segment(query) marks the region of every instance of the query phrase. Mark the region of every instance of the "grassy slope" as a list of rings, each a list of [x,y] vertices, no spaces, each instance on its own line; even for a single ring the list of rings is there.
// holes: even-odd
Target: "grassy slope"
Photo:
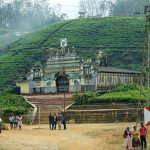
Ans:
[[[127,68],[128,69],[132,69],[139,70],[141,67],[144,43],[144,26],[145,22],[144,18],[139,17],[135,18],[129,17],[109,17],[107,18],[93,18],[73,20],[63,21],[42,28],[36,31],[21,38],[19,41],[12,45],[8,53],[0,56],[0,77],[2,84],[7,81],[12,79],[15,75],[17,77],[25,72],[32,66],[35,61],[41,61],[41,63],[44,63],[47,57],[47,52],[50,47],[59,47],[60,38],[65,37],[68,39],[68,46],[72,47],[74,45],[78,52],[81,56],[94,57],[98,51],[99,45],[103,45],[104,49],[108,56],[110,66]]]
[[[15,36],[14,31],[12,30],[1,28],[0,29],[0,54],[4,52],[5,47],[6,47],[15,41],[18,40],[19,37]]]

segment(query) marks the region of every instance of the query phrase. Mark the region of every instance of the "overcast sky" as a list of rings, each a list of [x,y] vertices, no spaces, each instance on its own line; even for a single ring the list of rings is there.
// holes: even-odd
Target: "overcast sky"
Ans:
[[[60,5],[61,3],[62,8],[61,6],[62,12],[60,13],[66,13],[68,15],[68,19],[73,19],[78,17],[79,6],[78,8],[79,4],[79,1],[81,0],[49,0],[51,4],[55,5],[54,6],[59,3]]]

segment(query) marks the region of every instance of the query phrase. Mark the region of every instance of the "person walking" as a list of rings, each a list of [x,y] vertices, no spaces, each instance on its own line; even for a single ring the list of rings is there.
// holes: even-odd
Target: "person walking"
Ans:
[[[50,112],[49,117],[49,122],[50,130],[53,130],[54,124],[54,117]]]
[[[131,137],[131,132],[129,127],[128,126],[125,130],[123,135],[124,135],[125,140],[125,144],[126,150],[129,149],[130,145]]]
[[[143,123],[141,123],[141,126],[139,130],[140,133],[140,140],[141,140],[141,149],[143,149],[143,146],[144,146],[145,149],[147,148],[147,141],[146,142],[147,128],[144,125]],[[143,145],[144,144],[144,145]]]
[[[66,116],[63,112],[62,119],[62,123],[64,127],[64,130],[66,130]]]

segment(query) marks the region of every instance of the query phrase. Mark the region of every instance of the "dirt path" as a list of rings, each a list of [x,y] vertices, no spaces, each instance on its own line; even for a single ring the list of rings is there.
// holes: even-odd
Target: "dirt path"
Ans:
[[[110,124],[68,124],[67,126],[67,130],[49,130],[49,126],[47,125],[42,125],[41,124],[40,129],[38,125],[24,125],[22,130],[13,130],[3,131],[0,135],[0,150],[121,150],[125,149],[123,143],[124,143],[124,139],[122,137],[123,130],[128,126],[131,126],[135,124],[133,123],[114,123]],[[147,137],[148,143],[148,147],[150,141]],[[148,135],[150,138],[149,134]]]

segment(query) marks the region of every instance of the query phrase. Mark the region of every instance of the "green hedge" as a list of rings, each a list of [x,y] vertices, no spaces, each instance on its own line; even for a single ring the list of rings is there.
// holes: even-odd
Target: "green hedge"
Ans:
[[[139,90],[141,87],[138,85],[134,83],[130,84],[122,84],[115,88],[110,91],[111,92],[126,92],[132,90]]]
[[[138,90],[133,90],[135,91],[123,92],[114,92],[105,94],[100,96],[94,97],[88,99],[88,103],[111,103],[113,102],[122,103],[126,102],[124,103],[137,103],[139,101],[142,103],[146,102],[146,98],[142,95],[141,96]]]
[[[108,93],[101,95],[99,95],[95,92],[78,93],[74,94],[72,98],[76,103],[80,105],[90,103],[110,103],[114,102],[121,103],[136,103],[140,101],[141,103],[145,103],[146,102],[148,97],[150,97],[150,91],[146,89],[143,89],[145,88],[138,85],[134,84],[123,84],[117,87],[112,90],[108,91]]]

